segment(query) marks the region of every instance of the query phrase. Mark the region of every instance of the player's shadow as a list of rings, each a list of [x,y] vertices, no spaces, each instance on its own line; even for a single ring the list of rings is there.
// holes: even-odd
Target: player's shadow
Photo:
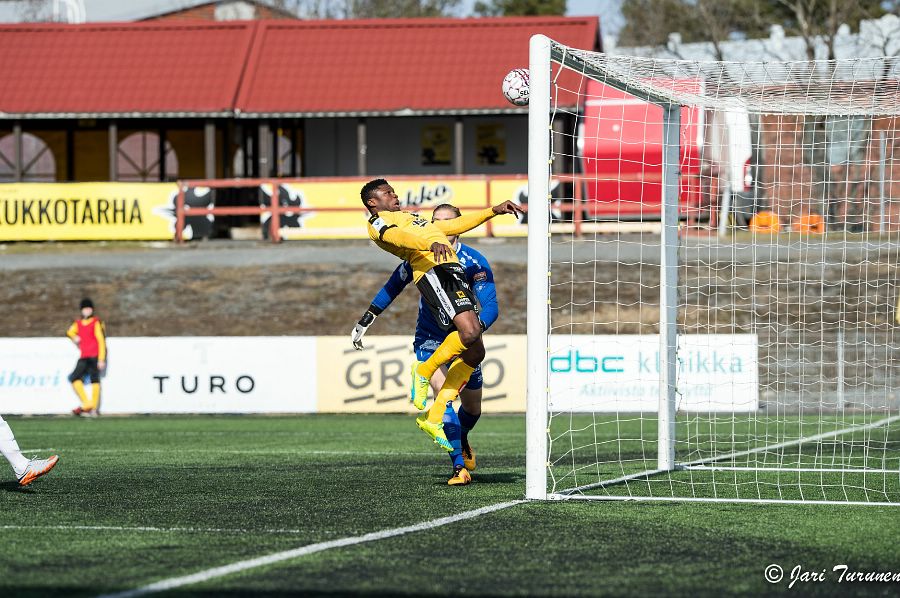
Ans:
[[[503,484],[515,483],[524,480],[525,478],[524,474],[513,472],[478,473],[477,471],[471,475],[473,475],[473,480],[478,483]]]
[[[19,486],[18,482],[12,481],[6,482],[0,482],[0,488],[8,492],[27,493],[31,493],[35,490],[32,488]]]
[[[496,472],[480,473],[477,471],[472,473],[473,480],[472,484],[512,484],[525,480],[524,474],[513,472]],[[441,476],[435,476],[436,479],[440,479],[442,484],[446,484],[446,478]]]

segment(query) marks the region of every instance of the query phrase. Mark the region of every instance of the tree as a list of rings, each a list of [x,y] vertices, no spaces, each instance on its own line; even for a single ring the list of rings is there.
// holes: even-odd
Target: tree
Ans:
[[[474,13],[479,16],[531,16],[564,15],[567,7],[567,0],[491,0],[487,1],[479,0],[474,4]]]
[[[450,16],[462,0],[273,0],[272,5],[297,15],[301,18],[313,19],[390,18]]]
[[[717,59],[723,60],[722,42],[732,39],[748,39],[766,37],[771,25],[780,25],[788,35],[797,35],[804,39],[808,59],[815,59],[817,40],[822,40],[827,48],[827,58],[833,59],[835,39],[843,23],[858,31],[860,20],[877,18],[885,14],[886,8],[896,8],[898,1],[870,0],[623,0],[622,11],[625,24],[620,34],[619,45],[666,46],[670,32],[678,32],[684,42],[711,42]]]
[[[620,33],[618,46],[640,45],[666,47],[670,33],[678,32],[685,43],[712,42],[717,59],[722,60],[721,43],[730,39],[752,38],[766,35],[768,28],[766,21],[771,9],[758,0],[625,0],[621,8],[625,24]]]
[[[768,0],[773,6],[774,12],[782,17],[781,23],[787,33],[793,33],[803,38],[808,60],[816,59],[816,37],[821,38],[827,48],[827,59],[831,60],[835,59],[835,39],[841,26],[846,23],[853,30],[858,30],[860,20],[878,18],[885,14],[884,2],[880,0]]]

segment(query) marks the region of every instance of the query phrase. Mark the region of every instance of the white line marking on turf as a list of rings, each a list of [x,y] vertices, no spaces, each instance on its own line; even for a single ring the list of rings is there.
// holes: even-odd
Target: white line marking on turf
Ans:
[[[159,527],[143,526],[95,526],[73,525],[0,525],[0,530],[36,530],[107,531],[140,532],[183,533],[227,533],[240,534],[244,533],[263,534],[298,534],[310,532],[309,530],[293,529],[260,529],[222,528]]]
[[[236,562],[229,565],[209,569],[189,575],[167,579],[135,589],[101,596],[100,598],[130,598],[165,591],[184,586],[203,582],[228,575],[332,549],[375,541],[432,529],[456,522],[473,518],[523,503],[523,499],[500,503],[461,513],[408,526],[308,545],[251,559]]]
[[[363,451],[327,450],[279,449],[280,448],[266,449],[215,449],[189,448],[155,449],[141,449],[139,453],[156,454],[176,454],[180,455],[196,453],[205,454],[280,454],[303,455],[332,455],[341,456],[345,455],[366,456],[396,456],[398,451]],[[88,447],[84,448],[79,447],[66,450],[69,452],[79,452],[109,454],[122,453],[121,449],[92,448]],[[434,456],[435,451],[425,452],[404,452],[403,455],[420,456]]]

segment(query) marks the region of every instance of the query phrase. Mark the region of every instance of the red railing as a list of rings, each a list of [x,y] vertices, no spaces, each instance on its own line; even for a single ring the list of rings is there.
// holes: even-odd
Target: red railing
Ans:
[[[317,182],[364,182],[369,179],[363,177],[311,177],[300,179],[266,178],[248,179],[183,180],[178,182],[178,193],[175,206],[176,219],[175,242],[184,243],[183,233],[186,216],[261,216],[267,213],[271,214],[269,221],[269,238],[276,243],[281,241],[281,214],[288,213],[334,212],[360,213],[362,208],[340,207],[314,207],[280,206],[279,201],[279,188],[285,184],[299,184]],[[261,188],[267,185],[271,193],[269,205],[251,206],[231,206],[193,207],[185,205],[185,190],[191,187],[205,187],[213,189],[232,188]],[[581,178],[574,175],[554,175],[553,178],[561,182],[573,183],[573,201],[564,203],[557,208],[561,213],[572,213],[573,233],[579,238],[582,232],[584,206]],[[485,207],[492,206],[491,182],[497,180],[525,180],[523,176],[504,176],[460,175],[433,177],[395,175],[391,178],[407,180],[458,180],[485,181]],[[487,237],[493,236],[493,225],[490,220],[485,224]],[[410,211],[418,211],[419,207],[410,207]]]

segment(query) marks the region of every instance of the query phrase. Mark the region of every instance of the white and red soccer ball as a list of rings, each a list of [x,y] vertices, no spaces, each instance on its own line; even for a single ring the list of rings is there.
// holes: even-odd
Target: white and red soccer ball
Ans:
[[[507,74],[502,83],[502,92],[508,101],[517,106],[526,106],[529,102],[529,73],[528,69],[514,69]]]

